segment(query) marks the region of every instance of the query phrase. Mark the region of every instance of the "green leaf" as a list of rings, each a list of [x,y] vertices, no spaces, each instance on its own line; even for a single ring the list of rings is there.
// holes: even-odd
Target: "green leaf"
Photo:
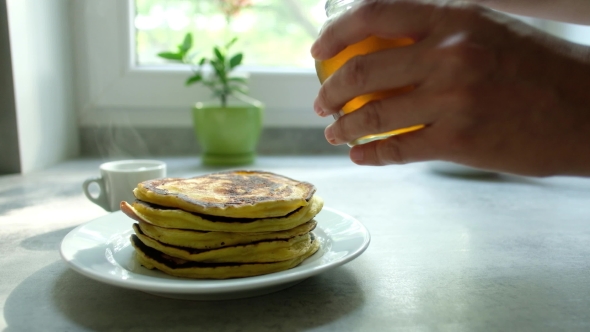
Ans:
[[[209,61],[214,70],[216,74],[219,78],[223,80],[226,79],[226,76],[224,63],[216,59],[214,59]]]
[[[224,72],[223,68],[220,68],[215,66],[213,67],[215,72],[215,73],[220,79],[220,81],[223,81],[225,76],[225,72]]]
[[[229,49],[238,39],[239,38],[235,37],[233,39],[228,42],[225,46],[226,49]]]
[[[230,59],[229,65],[230,63],[230,69],[232,69],[241,64],[243,58],[243,54],[241,53],[239,53],[235,55]]]
[[[201,58],[198,64],[199,66],[203,66],[206,62],[208,60],[204,57],[202,58]]]
[[[247,79],[242,77],[231,77],[227,80],[230,81],[238,82],[246,84],[247,83]]]
[[[219,60],[215,59],[211,59],[210,61],[209,59],[209,63],[212,67],[217,68],[221,65],[220,64]]]
[[[214,47],[214,53],[216,57],[221,63],[225,62],[225,58],[223,54],[218,47]]]
[[[199,73],[198,73],[191,77],[190,77],[186,80],[185,85],[188,86],[195,83],[200,82],[201,82],[203,78],[201,74]]]
[[[185,54],[192,48],[193,42],[192,34],[190,32],[185,35],[183,42],[179,47],[183,54],[184,53]]]
[[[242,94],[247,95],[248,93],[248,89],[243,87],[235,86],[233,86],[231,87],[232,91],[236,91]]]
[[[165,59],[172,60],[182,61],[183,57],[183,55],[178,53],[168,52],[162,52],[157,54],[160,57]]]

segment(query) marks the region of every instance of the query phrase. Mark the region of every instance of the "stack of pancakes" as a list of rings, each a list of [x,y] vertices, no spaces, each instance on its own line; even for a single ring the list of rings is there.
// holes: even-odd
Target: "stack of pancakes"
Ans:
[[[316,226],[315,216],[323,208],[323,200],[315,194],[316,188],[312,184],[295,180],[269,172],[251,171],[228,171],[190,178],[169,178],[144,181],[133,190],[137,200],[131,203],[121,202],[121,210],[139,223],[132,225],[135,233],[131,238],[138,261],[147,268],[156,269],[177,277],[221,279],[260,275],[293,268],[317,251],[320,245],[312,231]]]

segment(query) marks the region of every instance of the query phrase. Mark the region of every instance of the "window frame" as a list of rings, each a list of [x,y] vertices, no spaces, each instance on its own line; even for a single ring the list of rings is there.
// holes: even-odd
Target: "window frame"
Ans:
[[[72,13],[75,71],[76,106],[79,126],[188,127],[192,125],[190,109],[196,102],[211,99],[209,91],[200,86],[185,87],[184,82],[190,73],[190,68],[181,65],[161,66],[135,66],[135,34],[134,27],[135,9],[134,0],[71,0]],[[329,118],[320,118],[312,111],[312,104],[320,86],[314,70],[257,68],[244,66],[241,70],[250,74],[250,95],[266,104],[264,127],[324,127],[333,121]],[[557,35],[563,35],[562,24],[520,16],[525,22]]]
[[[137,66],[135,60],[135,30],[134,25],[135,9],[134,0],[72,0],[73,32],[75,56],[78,121],[83,126],[191,127],[190,109],[196,102],[211,99],[209,91],[200,86],[185,87],[184,82],[190,73],[190,67],[181,65],[161,66]],[[330,119],[317,117],[312,109],[312,104],[320,86],[315,71],[302,69],[270,69],[250,67],[244,67],[239,70],[250,75],[250,95],[265,104],[264,127],[323,127],[330,123]]]

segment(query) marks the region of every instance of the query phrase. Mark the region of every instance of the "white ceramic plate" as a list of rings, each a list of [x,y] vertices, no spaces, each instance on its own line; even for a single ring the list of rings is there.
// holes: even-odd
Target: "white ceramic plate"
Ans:
[[[289,287],[309,277],[344,264],[359,256],[369,246],[370,238],[368,230],[358,221],[350,216],[330,208],[324,208],[315,218],[318,224],[314,232],[321,244],[319,251],[298,266],[289,270],[253,277],[223,280],[197,280],[177,278],[155,270],[149,270],[141,266],[134,258],[134,250],[130,243],[129,238],[133,231],[131,227],[134,221],[119,211],[93,220],[74,229],[65,236],[61,244],[61,256],[74,270],[88,277],[111,285],[138,290],[165,297],[200,300],[217,300],[247,297],[265,294]]]

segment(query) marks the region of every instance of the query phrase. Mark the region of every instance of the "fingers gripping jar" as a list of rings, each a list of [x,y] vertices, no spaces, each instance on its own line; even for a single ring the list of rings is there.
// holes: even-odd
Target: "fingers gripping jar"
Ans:
[[[351,45],[350,45],[335,56],[329,59],[321,61],[316,61],[316,71],[321,84],[331,75],[353,57],[392,48],[406,46],[414,43],[411,38],[404,38],[388,39],[371,36],[359,42]],[[342,111],[343,114],[351,113],[371,101],[383,99],[404,93],[412,90],[413,86],[408,86],[385,91],[378,91],[358,96],[351,100],[343,106]],[[353,7],[356,4],[362,2],[362,0],[327,0],[325,8],[328,19],[325,26],[339,15]],[[398,129],[384,133],[369,135],[359,138],[349,143],[350,146],[367,143],[373,141],[387,138],[391,136],[413,131],[425,127],[422,125],[418,125],[410,127]],[[338,119],[340,114],[333,116]]]

